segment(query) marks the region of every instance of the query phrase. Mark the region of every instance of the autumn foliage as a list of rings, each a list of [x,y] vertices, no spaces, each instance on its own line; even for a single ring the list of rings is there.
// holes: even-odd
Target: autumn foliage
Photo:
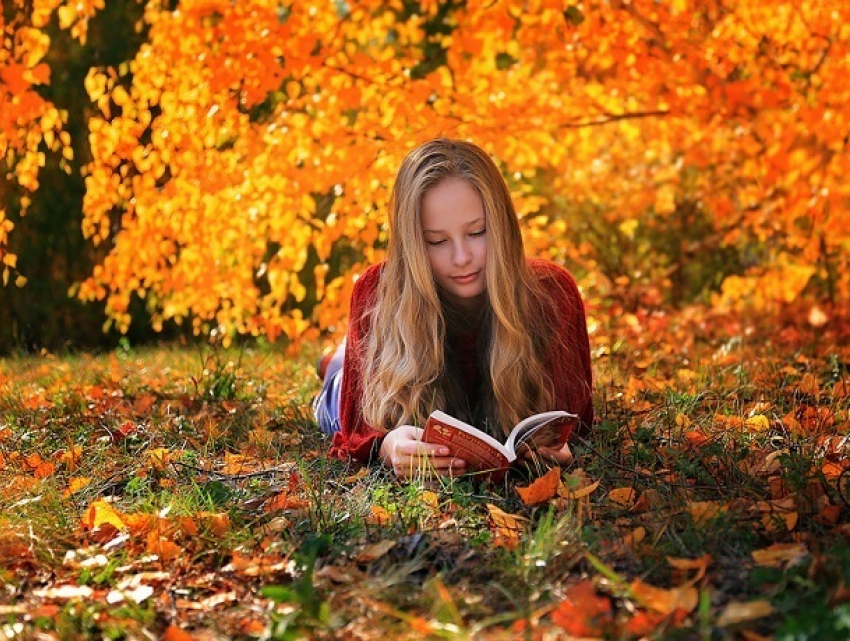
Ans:
[[[388,189],[404,152],[423,139],[441,135],[473,139],[501,161],[517,200],[532,251],[569,261],[605,292],[637,285],[677,303],[713,290],[715,306],[755,305],[758,309],[794,300],[805,291],[833,303],[850,293],[850,219],[848,87],[850,5],[840,1],[619,1],[571,4],[562,0],[471,2],[252,2],[146,0],[140,25],[147,39],[133,60],[114,67],[91,69],[84,85],[95,113],[87,122],[92,161],[85,167],[84,234],[104,257],[73,293],[84,300],[104,300],[111,322],[126,331],[133,298],[143,299],[157,328],[171,321],[190,323],[196,332],[302,337],[312,328],[340,329],[352,280],[364,263],[381,259]],[[56,72],[42,62],[49,45],[46,26],[53,16],[80,41],[103,1],[17,0],[0,17],[4,33],[0,56],[0,147],[9,189],[35,191],[45,153],[71,153],[63,114],[37,93]],[[13,224],[0,204],[0,251],[4,281],[24,279],[7,244]]]

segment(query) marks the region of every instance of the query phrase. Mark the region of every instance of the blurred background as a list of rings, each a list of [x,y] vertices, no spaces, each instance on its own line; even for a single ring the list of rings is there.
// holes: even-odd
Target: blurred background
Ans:
[[[783,1],[641,0],[574,3],[554,0],[289,2],[208,0],[9,0],[0,18],[0,352],[110,348],[120,343],[198,337],[224,342],[252,336],[297,347],[300,341],[331,339],[344,330],[349,290],[359,271],[383,256],[388,191],[401,159],[412,146],[437,135],[468,139],[484,147],[501,165],[522,216],[528,252],[561,262],[575,274],[588,303],[591,324],[618,315],[737,314],[767,318],[780,313],[814,324],[847,307],[850,229],[849,88],[850,5],[839,0]]]

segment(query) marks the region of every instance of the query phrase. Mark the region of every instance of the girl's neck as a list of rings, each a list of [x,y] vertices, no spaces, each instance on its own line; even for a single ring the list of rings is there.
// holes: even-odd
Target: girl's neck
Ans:
[[[459,300],[452,298],[444,297],[444,308],[447,322],[450,327],[461,330],[468,329],[478,326],[483,318],[488,304],[485,292],[475,298]]]

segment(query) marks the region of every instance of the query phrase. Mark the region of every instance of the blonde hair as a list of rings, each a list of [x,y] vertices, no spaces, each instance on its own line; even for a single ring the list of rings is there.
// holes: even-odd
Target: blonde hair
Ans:
[[[371,313],[371,328],[364,349],[364,377],[363,414],[367,424],[388,430],[403,424],[421,425],[432,409],[441,409],[462,417],[466,412],[459,399],[465,398],[457,377],[447,362],[447,310],[431,272],[420,219],[422,199],[427,191],[448,178],[460,178],[476,189],[483,203],[487,233],[485,327],[487,334],[479,344],[479,358],[485,383],[483,405],[492,432],[504,435],[523,417],[552,407],[554,389],[542,361],[553,332],[540,305],[543,297],[526,260],[519,223],[507,184],[492,159],[481,148],[461,140],[435,139],[416,148],[404,159],[391,192],[389,218],[390,233],[386,262],[381,276],[376,305]]]

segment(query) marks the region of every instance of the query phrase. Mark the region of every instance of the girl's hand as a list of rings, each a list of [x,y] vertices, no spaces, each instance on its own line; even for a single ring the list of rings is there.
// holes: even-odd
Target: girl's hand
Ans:
[[[539,447],[533,450],[527,448],[523,455],[523,459],[531,463],[540,464],[551,466],[567,467],[574,462],[574,457],[568,444],[565,444],[560,448]]]
[[[396,475],[402,479],[420,476],[427,476],[430,471],[443,476],[462,474],[466,471],[466,462],[450,455],[448,448],[441,445],[425,443],[421,441],[423,430],[417,427],[409,425],[402,425],[390,431],[384,438],[379,453],[380,458],[387,466],[392,468]]]

